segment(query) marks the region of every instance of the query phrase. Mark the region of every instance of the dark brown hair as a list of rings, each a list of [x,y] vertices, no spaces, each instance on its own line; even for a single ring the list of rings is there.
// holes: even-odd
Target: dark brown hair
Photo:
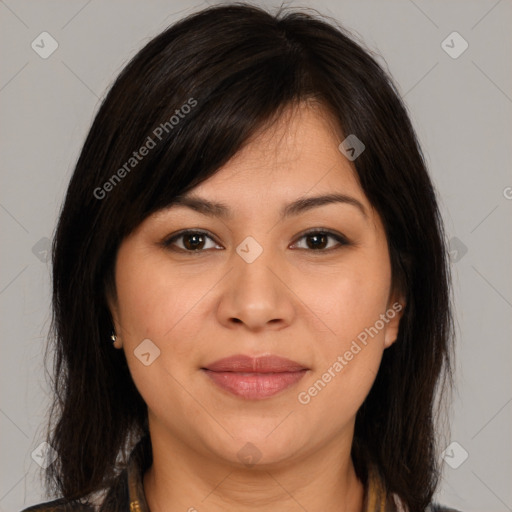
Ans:
[[[99,108],[78,160],[59,219],[53,246],[53,332],[55,402],[51,412],[48,441],[60,456],[47,472],[48,489],[72,500],[109,486],[119,469],[116,463],[134,441],[147,433],[147,409],[130,376],[123,352],[111,347],[112,320],[106,303],[106,290],[113,290],[113,273],[117,250],[123,239],[148,216],[214,174],[260,129],[271,125],[287,107],[310,99],[321,103],[339,124],[340,134],[355,134],[367,148],[354,162],[361,187],[383,221],[389,246],[394,286],[403,292],[406,304],[396,342],[385,351],[375,383],[357,414],[352,454],[358,476],[365,482],[369,463],[377,465],[390,492],[397,493],[412,511],[423,510],[431,500],[440,475],[436,446],[436,395],[451,385],[452,326],[449,270],[443,227],[433,187],[409,117],[393,82],[368,50],[336,22],[312,11],[280,9],[276,15],[246,4],[228,4],[204,9],[169,27],[140,50],[119,75]],[[132,162],[133,153],[150,141],[156,142],[144,158]]]

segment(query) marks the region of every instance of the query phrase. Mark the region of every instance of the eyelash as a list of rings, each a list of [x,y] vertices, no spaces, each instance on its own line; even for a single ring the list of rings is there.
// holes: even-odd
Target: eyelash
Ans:
[[[326,249],[298,249],[301,250],[305,250],[311,253],[328,253],[340,249],[344,246],[350,245],[350,242],[342,235],[327,229],[318,228],[314,228],[302,234],[298,239],[299,240],[314,235],[325,235],[336,240],[340,245]],[[162,245],[167,249],[177,252],[193,254],[200,254],[206,252],[208,249],[193,250],[171,247],[175,241],[188,235],[202,235],[217,243],[208,232],[200,230],[190,230],[185,230],[173,235],[162,242]]]

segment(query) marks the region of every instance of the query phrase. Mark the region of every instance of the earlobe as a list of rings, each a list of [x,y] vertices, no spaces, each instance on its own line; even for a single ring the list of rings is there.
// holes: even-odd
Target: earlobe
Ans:
[[[114,348],[119,349],[121,349],[123,345],[121,339],[118,335],[114,334],[112,334],[111,337],[111,339],[113,343]]]
[[[402,298],[393,302],[386,312],[386,317],[388,318],[388,322],[386,328],[384,342],[385,348],[389,348],[396,340],[398,336],[400,320],[401,320],[403,313],[405,309],[405,300]]]
[[[111,308],[111,314],[114,327],[110,338],[112,342],[113,347],[117,349],[121,349],[123,346],[122,339],[120,335],[119,336],[119,332],[121,332],[120,326],[117,320],[117,312],[115,308]]]
[[[106,299],[109,311],[112,319],[113,325],[113,330],[110,337],[113,347],[120,350],[123,346],[121,338],[118,333],[120,332],[120,326],[118,320],[118,316],[116,300],[114,299],[111,291],[107,289],[106,295]]]

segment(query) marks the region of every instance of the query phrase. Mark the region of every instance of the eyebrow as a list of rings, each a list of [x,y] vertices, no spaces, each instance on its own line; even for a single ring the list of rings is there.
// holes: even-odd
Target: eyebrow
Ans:
[[[344,194],[336,193],[324,195],[300,198],[284,206],[280,213],[281,220],[321,206],[337,203],[348,204],[356,207],[365,218],[368,219],[368,214],[363,204],[355,198]],[[168,205],[168,209],[174,206],[182,206],[187,207],[204,215],[229,219],[233,217],[233,213],[225,203],[219,202],[214,202],[197,196],[189,195],[175,196],[173,201]]]

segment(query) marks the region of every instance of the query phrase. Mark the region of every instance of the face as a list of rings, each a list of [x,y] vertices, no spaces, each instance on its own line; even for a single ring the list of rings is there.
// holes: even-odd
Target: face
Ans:
[[[116,301],[111,303],[117,336],[116,347],[124,350],[133,379],[147,405],[152,438],[163,438],[211,458],[237,464],[250,457],[262,464],[291,463],[328,447],[350,446],[355,416],[374,382],[384,350],[395,341],[403,302],[391,293],[391,269],[385,233],[380,219],[361,190],[353,165],[338,149],[341,140],[322,107],[304,104],[258,135],[213,176],[186,195],[224,205],[225,210],[174,205],[147,218],[120,246],[115,269]],[[215,366],[213,362],[233,356],[248,356],[249,370],[238,360]],[[332,202],[303,200],[336,193],[346,200]],[[293,361],[296,367],[272,359],[252,360],[261,356],[274,356]]]

